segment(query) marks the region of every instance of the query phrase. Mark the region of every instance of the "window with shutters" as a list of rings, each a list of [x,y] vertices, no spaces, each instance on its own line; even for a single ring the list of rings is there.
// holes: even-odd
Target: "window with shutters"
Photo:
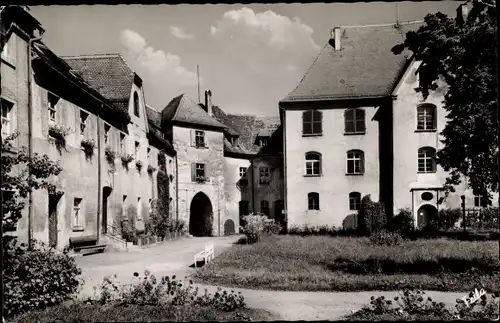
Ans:
[[[206,172],[206,165],[203,163],[193,163],[192,166],[192,175],[193,181],[198,182],[205,182],[207,181]]]
[[[205,135],[204,131],[195,130],[195,146],[198,148],[204,148],[205,146]]]
[[[316,152],[309,152],[305,154],[305,175],[308,176],[317,176],[321,175],[321,154],[320,154]]]
[[[268,167],[260,167],[259,170],[259,183],[262,184],[269,184],[270,182],[270,168]]]
[[[269,206],[269,202],[266,200],[262,200],[260,204],[260,209],[261,213],[267,215],[268,217],[270,213]]]
[[[437,109],[435,105],[431,104],[422,104],[417,107],[417,131],[435,131],[437,127],[436,120],[436,111]]]
[[[308,192],[308,210],[319,210],[319,193],[314,192],[310,192],[309,194]]]
[[[304,111],[302,116],[303,118],[303,136],[314,136],[321,135],[322,133],[322,112],[317,110],[307,110],[309,111]]]
[[[1,120],[2,128],[1,132],[3,137],[7,137],[13,133],[13,120],[12,116],[13,108],[14,104],[9,101],[2,99],[0,100],[1,108]]]
[[[436,171],[436,151],[434,148],[430,147],[423,147],[419,149],[418,150],[418,172],[421,173],[435,173]]]
[[[357,150],[351,150],[347,152],[347,174],[350,175],[360,175],[364,173],[364,155],[363,151]]]
[[[365,111],[359,107],[354,109],[350,109],[346,110],[344,114],[345,124],[345,134],[365,134],[366,130],[365,123]]]

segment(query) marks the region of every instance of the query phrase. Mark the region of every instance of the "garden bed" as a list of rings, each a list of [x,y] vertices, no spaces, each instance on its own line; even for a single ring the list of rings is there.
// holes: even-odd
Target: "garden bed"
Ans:
[[[185,237],[187,234],[179,232],[174,232],[176,233],[170,233],[163,237],[145,235],[141,235],[137,236],[135,240],[133,241],[133,245],[136,245],[140,247],[144,247],[154,245],[159,243],[163,243],[167,241],[172,241],[177,240],[182,237]]]
[[[236,245],[222,254],[195,274],[195,279],[201,282],[247,288],[300,291],[341,291],[398,290],[409,288],[444,291],[469,291],[484,285],[493,290],[500,290],[499,261],[498,257],[499,249],[498,242],[490,241],[460,241],[444,239],[405,241],[399,246],[382,246],[372,245],[367,238],[315,236],[304,237],[296,236],[271,236],[263,238],[259,243],[247,245]]]

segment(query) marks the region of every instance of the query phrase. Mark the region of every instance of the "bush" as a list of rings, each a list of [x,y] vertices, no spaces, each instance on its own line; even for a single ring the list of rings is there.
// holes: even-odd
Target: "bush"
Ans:
[[[121,224],[121,228],[122,238],[126,240],[128,242],[132,242],[136,241],[137,237],[137,231],[133,224],[130,224],[128,221],[122,220]]]
[[[159,279],[145,270],[143,278],[138,273],[134,273],[137,282],[130,284],[120,285],[116,275],[112,277],[104,277],[102,285],[94,287],[95,294],[94,301],[102,305],[108,304],[129,305],[164,305],[168,304],[181,306],[188,305],[192,305],[206,307],[211,307],[228,312],[243,308],[246,306],[243,295],[237,293],[224,291],[219,287],[217,292],[212,295],[205,289],[205,294],[199,297],[199,287],[194,288],[192,280],[188,282],[177,280],[175,275],[171,278],[168,276],[164,276]]]
[[[454,228],[457,223],[462,217],[462,210],[458,208],[453,208],[455,209],[440,209],[439,212],[439,226],[441,229],[448,230]]]
[[[253,213],[243,217],[245,225],[242,229],[243,233],[247,236],[248,243],[254,243],[260,240],[261,235],[264,233],[271,234],[277,232],[278,234],[282,227],[279,224],[275,223],[273,219],[269,219],[266,215],[254,214]]]
[[[385,210],[384,206],[382,202],[373,202],[370,195],[367,195],[362,198],[361,203],[360,209],[358,212],[358,229],[362,234],[366,235],[370,235],[374,232],[381,230],[386,227],[387,221]]]
[[[394,231],[406,236],[415,231],[414,220],[412,213],[412,212],[409,208],[405,208],[398,211],[400,212],[392,219],[391,224],[391,229]]]
[[[19,244],[14,240],[4,247],[3,272],[3,278],[5,295],[4,300],[4,310],[7,317],[30,310],[38,309],[62,303],[75,297],[81,282],[78,278],[82,271],[75,264],[74,258],[68,256],[66,251],[61,253],[40,243],[36,244],[33,250],[28,250],[24,244]]]
[[[376,232],[370,236],[370,240],[371,244],[375,245],[384,246],[398,246],[402,244],[403,240],[403,238],[400,233],[396,232],[391,232],[386,230],[382,230],[377,232]]]
[[[400,320],[430,319],[453,320],[457,319],[466,320],[488,320],[497,319],[499,312],[499,306],[498,295],[494,294],[487,294],[482,296],[480,300],[468,306],[464,304],[463,300],[457,299],[455,307],[450,309],[446,307],[444,303],[434,301],[429,297],[425,297],[425,292],[421,291],[404,290],[400,295],[393,298],[393,300],[386,300],[384,296],[377,297],[371,296],[370,305],[348,317],[349,319],[362,320],[376,320],[382,318],[386,320],[392,320],[396,318]]]

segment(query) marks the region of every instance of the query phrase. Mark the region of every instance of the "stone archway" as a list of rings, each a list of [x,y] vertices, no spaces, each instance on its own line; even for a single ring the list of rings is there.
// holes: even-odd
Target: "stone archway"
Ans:
[[[207,195],[202,192],[198,192],[193,198],[191,202],[190,208],[189,229],[189,233],[193,236],[197,237],[208,236],[212,236],[213,222],[213,211],[211,202]]]
[[[438,211],[436,207],[432,205],[428,204],[424,204],[418,209],[417,214],[417,224],[418,228],[422,228],[426,226],[431,220],[436,219],[437,219],[438,215]]]

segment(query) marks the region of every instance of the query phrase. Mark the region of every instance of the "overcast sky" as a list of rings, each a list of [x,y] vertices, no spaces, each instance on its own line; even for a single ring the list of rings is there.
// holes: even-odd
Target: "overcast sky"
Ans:
[[[174,96],[185,93],[194,100],[198,100],[196,66],[200,66],[202,101],[204,89],[211,89],[214,104],[231,113],[248,113],[274,116],[278,115],[277,103],[295,87],[329,38],[331,28],[340,25],[351,25],[385,23],[395,22],[398,15],[400,21],[422,20],[427,13],[439,11],[454,15],[459,3],[450,1],[438,2],[364,3],[332,4],[180,5],[62,6],[31,6],[31,13],[39,20],[46,31],[43,40],[57,55],[80,55],[102,53],[121,53],[133,69],[143,78],[147,103],[161,111]]]

